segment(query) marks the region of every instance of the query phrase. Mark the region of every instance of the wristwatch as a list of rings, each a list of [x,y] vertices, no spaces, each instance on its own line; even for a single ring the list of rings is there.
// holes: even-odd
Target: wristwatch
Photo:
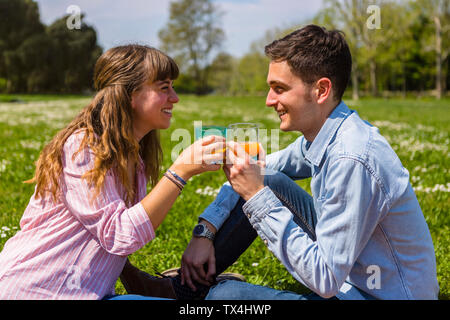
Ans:
[[[193,230],[193,236],[196,237],[204,237],[209,239],[212,241],[213,241],[215,236],[213,232],[209,230],[207,226],[205,224],[201,223],[200,223],[196,225]]]

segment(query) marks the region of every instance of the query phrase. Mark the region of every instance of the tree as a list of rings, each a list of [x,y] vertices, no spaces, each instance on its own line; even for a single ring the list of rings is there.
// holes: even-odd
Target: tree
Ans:
[[[39,13],[36,3],[30,0],[0,0],[0,78],[6,78],[6,92],[42,93],[47,92],[68,92],[77,93],[91,88],[93,70],[95,62],[103,51],[97,44],[96,32],[92,27],[82,23],[80,29],[68,30],[66,21],[69,16],[61,17],[48,27],[40,22]]]
[[[26,79],[24,83],[24,87],[21,91],[29,93],[38,93],[51,91],[52,85],[57,79],[52,77],[52,73],[55,69],[53,63],[55,59],[53,53],[54,45],[52,39],[45,33],[40,33],[42,34],[35,35],[26,39],[19,48],[13,52],[16,55],[20,62],[21,67],[23,68],[22,75],[25,75]],[[56,84],[60,85],[57,81]]]
[[[173,56],[181,66],[181,71],[190,75],[195,82],[196,90],[196,94],[204,94],[209,90],[208,83],[212,51],[220,47],[224,39],[224,32],[218,25],[221,14],[216,6],[209,0],[177,0],[170,3],[170,19],[165,29],[160,30],[159,37],[162,43],[162,49]]]
[[[210,77],[209,82],[214,91],[221,94],[230,94],[231,81],[232,81],[235,69],[235,59],[229,54],[225,52],[219,52],[214,59],[209,67],[210,71],[209,70]]]
[[[44,34],[45,27],[40,21],[38,5],[34,1],[28,0],[0,0],[0,77],[6,78],[6,86],[8,91],[21,91],[26,88],[27,70],[24,69],[22,62],[16,50],[23,44],[25,40],[36,35]]]
[[[0,0],[0,40],[3,44],[6,50],[13,50],[20,46],[23,41],[30,36],[44,32],[44,26],[40,21],[38,5],[34,1],[28,0]]]
[[[47,29],[48,36],[52,39],[53,45],[53,53],[52,51],[54,69],[53,81],[57,87],[53,88],[59,91],[68,92],[80,92],[92,87],[93,72],[96,61],[102,52],[102,48],[97,44],[97,37],[95,29],[83,22],[83,14],[81,17],[81,29],[68,30],[66,23],[68,16],[65,16],[52,23]]]
[[[232,80],[230,89],[233,94],[247,94],[258,95],[267,93],[268,89],[268,86],[266,82],[269,63],[270,61],[265,55],[258,52],[249,52],[240,59],[239,60]]]
[[[419,8],[429,17],[429,21],[434,30],[434,36],[424,40],[434,42],[434,44],[429,44],[425,47],[432,47],[435,54],[436,86],[436,98],[441,99],[443,92],[443,86],[445,79],[445,74],[443,71],[448,60],[450,49],[450,1],[446,0],[416,0],[413,5]]]
[[[325,6],[316,19],[321,24],[344,31],[353,57],[352,81],[353,99],[359,98],[359,89],[362,85],[374,96],[378,95],[379,90],[400,88],[405,96],[408,84],[414,84],[409,77],[417,77],[417,71],[423,67],[426,57],[419,51],[417,35],[424,36],[423,27],[417,27],[424,18],[420,10],[414,10],[409,6],[410,0],[387,0],[383,1],[353,0],[326,0]],[[372,23],[378,12],[379,26],[375,27]],[[423,82],[418,85],[423,86]]]
[[[346,38],[352,53],[353,60],[352,77],[353,99],[359,99],[359,79],[361,72],[361,66],[368,66],[369,71],[370,87],[371,95],[378,96],[377,71],[377,48],[384,42],[389,41],[389,35],[394,32],[384,25],[381,30],[376,28],[369,28],[368,20],[370,19],[369,8],[374,5],[378,7],[382,11],[387,2],[363,0],[325,0],[325,9],[322,13],[322,19],[331,24],[330,27],[341,30],[346,34]],[[386,19],[382,19],[384,24]]]
[[[352,55],[352,73],[351,77],[352,87],[352,96],[353,100],[358,100],[360,95],[359,90],[360,85],[359,81],[361,74],[361,69],[363,64],[361,61],[363,57],[361,49],[364,45],[364,38],[363,36],[366,17],[363,13],[363,4],[355,0],[346,0],[342,3],[338,0],[325,0],[324,7],[315,18],[313,22],[331,29],[337,29],[344,32]]]
[[[264,54],[265,46],[273,42],[274,40],[279,39],[285,36],[298,28],[298,25],[285,28],[272,28],[266,31],[262,37],[256,40],[251,43],[249,52],[236,61],[234,65],[232,76],[230,83],[230,93],[235,94],[246,94],[261,95],[266,94],[268,90],[268,86],[266,81],[270,59]]]
[[[335,7],[335,1],[327,1],[324,8],[317,14],[313,21],[315,24],[327,27],[329,29],[338,29],[344,32],[350,50],[352,54],[352,67],[351,76],[352,98],[354,100],[359,100],[360,96],[359,88],[360,84],[359,80],[361,76],[359,58],[361,43],[360,39],[362,34],[361,25],[362,21],[356,21],[355,17],[353,17],[354,11],[350,14],[346,15],[346,19],[342,19],[345,13],[343,12],[342,7]]]

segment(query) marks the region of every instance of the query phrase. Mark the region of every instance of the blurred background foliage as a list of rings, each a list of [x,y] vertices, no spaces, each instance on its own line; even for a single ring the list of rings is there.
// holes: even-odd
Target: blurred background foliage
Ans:
[[[302,26],[312,23],[343,31],[350,46],[354,62],[352,77],[347,94],[356,100],[363,96],[417,96],[432,95],[440,98],[446,94],[450,83],[449,62],[450,40],[450,0],[324,0],[322,8],[313,19],[290,26],[261,32],[261,37],[252,43],[248,52],[239,58],[229,55],[223,46],[225,34],[221,27],[222,10],[211,0],[174,0],[169,4],[170,17],[165,27],[159,31],[160,49],[173,56],[180,66],[182,73],[175,86],[180,93],[240,95],[264,95],[267,89],[266,80],[268,59],[264,55],[264,45]],[[46,26],[41,22],[37,3],[31,0],[0,0],[0,93],[84,93],[92,90],[92,75],[94,63],[104,50],[98,45],[95,28],[82,21],[81,29],[69,30],[66,25],[67,15]],[[367,9],[372,5],[379,6],[380,28],[370,28],[368,23],[374,19],[374,13]]]
[[[48,26],[41,23],[37,4],[33,1],[27,0],[0,0],[0,92],[11,93],[81,93],[91,89],[94,63],[102,53],[102,49],[97,43],[97,35],[94,28],[83,23],[80,30],[69,30],[66,24],[67,16],[58,19]]]

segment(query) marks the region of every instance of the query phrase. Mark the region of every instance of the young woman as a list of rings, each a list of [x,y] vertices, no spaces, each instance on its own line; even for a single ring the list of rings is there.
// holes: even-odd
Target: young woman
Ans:
[[[128,45],[110,49],[101,56],[95,66],[94,82],[97,93],[93,99],[68,126],[61,130],[43,150],[37,162],[35,176],[30,182],[36,183],[35,191],[20,222],[21,231],[7,241],[0,255],[0,299],[101,299],[113,295],[115,284],[127,260],[127,256],[141,248],[155,237],[155,230],[162,222],[188,179],[194,175],[207,171],[219,170],[220,165],[211,164],[220,159],[220,154],[212,151],[224,148],[224,138],[210,137],[198,141],[183,151],[158,183],[162,152],[157,131],[169,128],[174,106],[179,100],[172,85],[178,74],[178,67],[171,58],[154,48],[137,45]],[[152,191],[146,195],[147,180],[153,186]],[[199,164],[192,159],[203,159]]]

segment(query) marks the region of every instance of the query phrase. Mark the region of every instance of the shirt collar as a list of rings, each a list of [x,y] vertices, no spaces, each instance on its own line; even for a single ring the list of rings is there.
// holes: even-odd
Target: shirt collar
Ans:
[[[322,160],[326,150],[331,141],[335,135],[338,129],[342,123],[352,112],[347,106],[344,102],[340,102],[337,107],[333,110],[326,120],[319,132],[307,150],[305,154],[305,159],[314,165],[319,166]]]

